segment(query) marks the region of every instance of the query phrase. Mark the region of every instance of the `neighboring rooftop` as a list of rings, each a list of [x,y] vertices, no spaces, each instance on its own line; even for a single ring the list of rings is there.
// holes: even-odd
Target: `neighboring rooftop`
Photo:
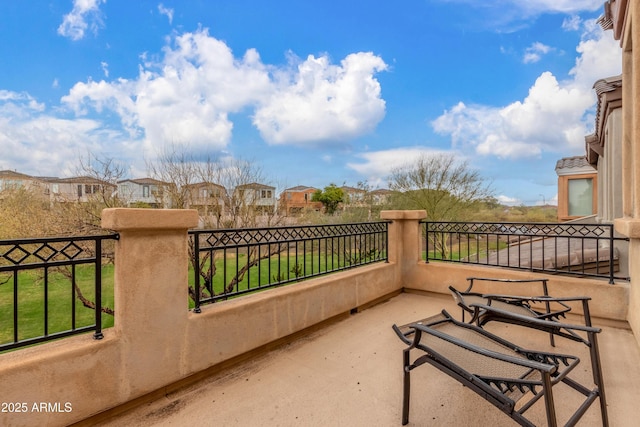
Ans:
[[[594,173],[597,171],[588,163],[586,156],[574,156],[572,157],[566,157],[561,159],[557,161],[556,165],[555,170],[558,175],[566,175],[578,173]]]
[[[118,185],[119,184],[127,182],[130,182],[141,185],[165,185],[168,183],[161,181],[146,177],[148,178],[126,179],[118,181]]]
[[[301,192],[311,190],[317,190],[316,188],[302,185],[297,185],[299,186],[292,187],[284,190],[284,192]]]

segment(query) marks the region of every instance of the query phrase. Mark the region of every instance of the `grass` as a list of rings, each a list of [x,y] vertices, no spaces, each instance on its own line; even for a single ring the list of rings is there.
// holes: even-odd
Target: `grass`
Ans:
[[[69,277],[58,269],[50,269],[45,280],[44,270],[30,270],[18,272],[17,305],[17,337],[19,341],[73,329],[73,312],[75,312],[75,328],[95,325],[95,310],[86,307],[74,296],[72,283]],[[259,290],[273,283],[285,282],[342,268],[347,265],[342,257],[335,257],[307,253],[306,256],[281,254],[262,260],[255,266],[251,267],[240,283],[236,284],[232,292],[251,290]],[[14,294],[13,275],[9,273],[0,273],[0,345],[14,342]],[[236,265],[240,270],[247,264],[247,254],[233,255],[227,257],[227,272],[224,276],[224,259],[216,257],[216,273],[213,278],[214,294],[223,294],[225,286],[235,277]],[[94,267],[90,265],[76,265],[76,280],[84,297],[91,301],[95,301],[94,285]],[[114,309],[114,266],[109,264],[102,267],[102,306]],[[102,312],[102,328],[113,327],[114,317]],[[189,285],[194,286],[194,271],[190,266],[189,277]],[[190,298],[188,307],[193,309],[194,303]],[[47,303],[47,312],[45,317],[45,299]]]
[[[346,262],[342,256],[328,254],[327,256],[307,253],[305,257],[300,253],[297,257],[295,255],[277,254],[268,259],[263,259],[256,265],[250,268],[241,281],[231,289],[232,293],[242,292],[254,289],[258,290],[276,283],[300,280],[306,277],[325,273],[343,268],[352,264],[358,264],[358,261]],[[236,269],[240,270],[247,265],[247,254],[233,254],[227,256],[227,270],[225,275],[224,266],[225,260],[220,256],[215,257],[215,274],[212,279],[214,295],[219,295],[225,293],[225,286],[231,282],[235,275]],[[190,271],[190,286],[194,285],[194,274]],[[208,269],[208,264],[204,266],[204,270]]]
[[[75,328],[95,325],[95,310],[83,306],[73,294],[73,287],[70,279],[59,270],[50,269],[45,280],[43,270],[27,270],[18,273],[17,297],[18,301],[17,316],[17,337],[19,341],[64,331],[71,330],[73,326],[73,314],[75,310]],[[0,310],[0,344],[12,343],[15,337],[14,318],[14,294],[13,275],[4,272],[0,277]],[[85,298],[95,302],[94,281],[94,266],[76,266],[76,280]],[[103,282],[102,305],[113,308],[113,265],[105,265],[102,271]],[[113,325],[113,316],[102,313],[102,327],[106,328]],[[47,312],[45,317],[45,301],[47,301]]]
[[[439,251],[431,249],[429,250],[428,255],[431,259],[443,259],[457,261],[465,259],[472,261],[477,261],[488,255],[491,252],[507,248],[508,246],[507,242],[494,240],[484,241],[480,241],[473,239],[467,240],[462,238],[461,240],[447,245],[447,254],[443,257]],[[427,252],[423,251],[423,259],[426,259]]]

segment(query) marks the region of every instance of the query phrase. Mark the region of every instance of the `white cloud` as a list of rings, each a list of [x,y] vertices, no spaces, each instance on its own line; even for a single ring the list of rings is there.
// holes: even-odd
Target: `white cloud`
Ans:
[[[538,156],[544,151],[580,150],[584,144],[584,137],[593,124],[590,112],[594,106],[595,96],[592,86],[597,79],[620,73],[621,55],[620,50],[610,33],[594,32],[589,25],[584,37],[576,49],[579,55],[573,68],[569,73],[569,79],[560,82],[551,72],[544,72],[536,80],[525,99],[503,107],[480,105],[467,105],[460,102],[431,123],[437,133],[450,135],[454,147],[470,146],[477,154],[511,158]]]
[[[605,0],[496,0],[490,1],[468,0],[435,0],[441,2],[462,4],[467,8],[475,9],[477,13],[470,14],[466,20],[473,28],[504,33],[512,33],[528,27],[540,16],[546,14],[558,14],[575,15],[580,13],[601,11]]]
[[[101,63],[101,67],[104,74],[108,79],[109,75],[108,63],[103,61]]]
[[[208,35],[207,29],[174,37],[172,45],[164,48],[164,57],[160,63],[143,63],[136,79],[77,83],[61,101],[80,115],[111,110],[118,114],[124,127],[132,138],[145,137],[145,147],[159,146],[168,143],[188,144],[194,148],[222,149],[230,142],[233,126],[228,114],[250,107],[257,108],[253,121],[267,141],[277,143],[296,143],[307,140],[331,140],[357,136],[372,129],[384,115],[384,102],[380,97],[380,88],[372,73],[386,66],[381,59],[369,53],[360,53],[347,56],[339,66],[331,65],[326,57],[311,57],[302,63],[295,74],[263,64],[257,51],[250,49],[240,58],[236,58],[226,44]]]
[[[45,109],[45,105],[36,101],[36,99],[24,92],[21,93],[0,89],[0,117],[5,116],[5,117],[17,115],[21,117],[26,117],[33,112],[40,112]]]
[[[549,53],[551,51],[551,47],[539,42],[534,42],[530,47],[526,48],[523,60],[524,64],[537,62],[541,59],[542,55]]]
[[[511,197],[504,195],[499,195],[495,198],[498,200],[500,204],[508,206],[517,206],[522,204],[522,202],[520,199]]]
[[[71,12],[63,17],[63,21],[56,32],[64,37],[68,37],[75,41],[84,38],[86,30],[90,30],[95,33],[103,26],[100,9],[99,8],[101,4],[106,2],[106,0],[74,0],[73,4],[73,8]]]
[[[569,17],[568,17],[563,20],[562,27],[565,31],[577,31],[581,28],[582,20],[579,15],[573,15]]]
[[[594,11],[602,8],[604,0],[508,0],[504,0],[496,2],[480,2],[477,0],[442,0],[445,1],[452,1],[466,4],[480,8],[492,7],[500,11],[504,14],[514,14],[513,11],[517,10],[520,17],[529,17],[539,15],[545,13],[560,13],[573,14],[586,11]]]
[[[377,72],[386,70],[387,66],[381,58],[369,52],[365,53],[349,54],[339,65],[331,65],[327,56],[315,57],[311,55],[286,77],[285,84],[280,86],[257,109],[253,121],[266,141],[273,144],[291,144],[348,139],[372,131],[385,115],[385,102],[381,97],[380,83],[372,76]]]
[[[158,10],[161,15],[164,15],[168,17],[169,23],[170,24],[172,24],[174,9],[172,8],[166,8],[161,2],[158,6]]]
[[[27,95],[4,91],[0,91],[0,145],[3,149],[2,161],[9,165],[21,165],[21,171],[30,171],[34,174],[47,175],[60,175],[61,171],[71,172],[71,166],[78,158],[79,154],[85,154],[86,150],[99,147],[100,134],[102,131],[98,122],[86,119],[62,119],[45,113],[44,105],[38,103]]]
[[[519,0],[508,0],[513,4],[526,10],[536,14],[553,12],[566,13],[574,13],[582,11],[594,11],[602,8],[603,2],[602,0],[529,0],[525,1]]]
[[[414,162],[422,156],[439,153],[444,153],[444,151],[425,147],[403,147],[399,148],[362,153],[356,156],[361,158],[365,161],[361,163],[346,163],[348,167],[365,176],[370,183],[378,184],[385,179],[396,169],[409,165]]]

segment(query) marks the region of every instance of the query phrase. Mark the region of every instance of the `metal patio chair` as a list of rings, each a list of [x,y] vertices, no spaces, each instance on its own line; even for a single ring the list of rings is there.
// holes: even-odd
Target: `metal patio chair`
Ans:
[[[470,283],[465,291],[460,291],[449,285],[449,289],[455,301],[462,310],[462,319],[464,323],[467,312],[472,316],[468,323],[475,323],[481,327],[492,320],[501,320],[501,316],[496,316],[495,312],[475,308],[471,306],[490,306],[505,311],[540,320],[561,321],[572,308],[566,303],[589,300],[589,297],[554,298],[548,295],[547,279],[506,279],[470,277],[466,280]],[[526,296],[480,293],[472,291],[474,283],[480,281],[506,283],[514,285],[539,282],[541,286],[541,296]],[[551,345],[555,347],[554,335],[550,334]],[[591,326],[589,319],[585,325]],[[586,314],[585,320],[589,318]]]
[[[475,325],[457,321],[444,310],[439,315],[402,326],[393,325],[394,331],[407,346],[403,351],[403,397],[402,424],[406,425],[409,420],[410,392],[410,375],[412,370],[426,363],[430,364],[456,380],[485,399],[522,426],[535,426],[534,422],[525,417],[525,412],[543,397],[548,426],[558,426],[552,387],[563,382],[574,390],[584,395],[585,399],[565,424],[569,426],[575,425],[595,400],[599,398],[603,426],[608,426],[608,421],[599,358],[596,366],[592,363],[594,388],[589,388],[567,376],[579,363],[579,358],[571,355],[524,349]],[[597,356],[597,343],[595,336],[601,329],[586,326],[562,324],[558,322],[533,319],[531,327],[546,328],[547,332],[557,332],[561,330],[573,330],[588,334],[587,342],[592,345]],[[412,363],[411,352],[415,350],[420,353]]]

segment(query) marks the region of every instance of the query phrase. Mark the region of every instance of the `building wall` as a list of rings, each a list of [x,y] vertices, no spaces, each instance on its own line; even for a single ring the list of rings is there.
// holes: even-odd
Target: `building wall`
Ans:
[[[283,192],[280,203],[281,207],[287,215],[295,214],[298,211],[302,211],[306,209],[312,209],[318,211],[322,209],[322,202],[312,202],[313,195],[316,190],[310,187],[309,189],[301,191],[287,191]]]
[[[142,184],[130,181],[125,181],[118,184],[118,195],[129,205],[136,203],[145,203],[153,207],[160,207],[165,203],[162,199],[162,189],[157,186],[159,185],[151,184]],[[146,186],[148,189],[148,193],[145,189]]]
[[[604,156],[598,157],[598,178],[599,182],[598,201],[598,217],[601,222],[613,222],[614,218],[619,218],[623,217],[622,206],[622,147],[621,143],[622,139],[622,110],[618,108],[614,110],[608,115],[605,127],[605,135]]]
[[[239,198],[239,201],[243,207],[250,207],[275,208],[276,204],[275,191],[275,187],[263,186],[258,187],[250,186],[242,186],[244,187],[239,187],[234,190]]]
[[[622,138],[622,188],[623,200],[622,211],[623,217],[614,221],[616,231],[630,238],[629,255],[630,277],[631,277],[628,321],[637,338],[640,337],[640,50],[633,51],[633,46],[640,46],[640,31],[632,30],[634,25],[640,25],[640,7],[636,1],[618,2],[614,8],[614,34],[620,39],[623,54],[622,93],[622,121],[623,125]],[[622,5],[626,6],[626,10],[618,9]]]
[[[573,179],[592,179],[592,209],[591,214],[597,213],[598,201],[598,175],[595,173],[586,173],[584,174],[574,174],[562,175],[558,177],[558,217],[559,221],[565,221],[579,218],[579,216],[571,215],[569,213],[569,181]]]

